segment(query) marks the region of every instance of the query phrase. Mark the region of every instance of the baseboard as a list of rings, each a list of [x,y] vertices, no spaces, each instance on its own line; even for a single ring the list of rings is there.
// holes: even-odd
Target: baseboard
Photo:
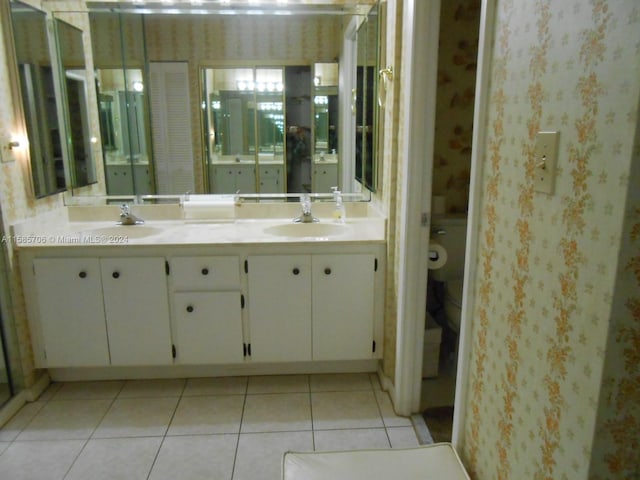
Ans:
[[[378,366],[379,360],[365,360],[330,362],[293,362],[274,364],[249,364],[206,366],[182,366],[178,365],[158,367],[106,367],[84,368],[51,368],[48,372],[52,380],[61,382],[68,381],[144,379],[167,378],[184,378],[261,375],[311,374],[338,373],[375,372]]]

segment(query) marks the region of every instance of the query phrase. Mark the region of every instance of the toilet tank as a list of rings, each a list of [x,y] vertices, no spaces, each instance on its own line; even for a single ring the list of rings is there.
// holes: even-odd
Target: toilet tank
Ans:
[[[461,279],[464,274],[465,251],[467,219],[466,215],[459,215],[441,216],[435,215],[432,220],[431,227],[431,239],[441,245],[447,251],[447,262],[440,268],[436,270],[429,270],[429,274],[432,279],[444,282],[455,279]]]

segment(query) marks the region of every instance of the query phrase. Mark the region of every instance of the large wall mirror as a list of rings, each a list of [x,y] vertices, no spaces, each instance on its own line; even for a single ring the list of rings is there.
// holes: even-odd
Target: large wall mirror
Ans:
[[[59,125],[57,100],[54,85],[54,70],[51,59],[46,14],[20,2],[10,1],[12,27],[24,115],[29,143],[31,172],[34,194],[39,198],[65,190],[66,185],[62,146],[61,130]]]
[[[115,4],[88,2],[94,65],[97,82],[101,137],[108,194],[179,194],[187,191],[209,193],[278,193],[329,192],[332,186],[342,187],[341,172],[344,162],[355,162],[351,153],[341,151],[339,105],[341,72],[337,65],[343,53],[345,27],[354,16],[365,17],[376,1],[364,0],[359,4],[310,4],[290,6],[262,3],[260,13],[239,4],[231,9],[220,2],[208,3],[195,15],[188,5],[175,4],[170,15],[160,4],[143,8],[122,2]],[[169,86],[170,80],[166,73],[160,82],[153,76],[159,65],[168,66],[182,67],[179,98],[163,93],[157,85]],[[174,176],[188,179],[169,192],[159,177],[166,168],[162,159],[165,151],[171,151],[168,162],[180,162],[181,166]],[[160,112],[158,104],[165,110],[178,105],[188,105],[188,112],[179,112],[182,126],[164,134],[157,129],[175,116]]]
[[[91,133],[89,119],[87,75],[83,42],[83,31],[56,17],[55,22],[55,29],[60,66],[59,71],[60,76],[61,94],[65,108],[63,109],[65,122],[67,158],[73,187],[81,187],[97,182],[91,144]]]

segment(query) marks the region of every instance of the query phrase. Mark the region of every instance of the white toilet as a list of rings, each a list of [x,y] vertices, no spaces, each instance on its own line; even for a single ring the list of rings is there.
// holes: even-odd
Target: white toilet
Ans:
[[[432,279],[444,283],[444,309],[448,325],[455,333],[459,333],[462,301],[467,219],[466,215],[434,216],[431,227],[431,238],[445,249],[447,253],[447,261],[440,269],[430,270],[429,274]]]

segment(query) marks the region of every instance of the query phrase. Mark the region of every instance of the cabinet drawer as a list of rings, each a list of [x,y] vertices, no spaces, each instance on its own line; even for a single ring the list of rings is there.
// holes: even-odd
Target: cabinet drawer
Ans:
[[[238,289],[240,285],[240,275],[239,258],[235,256],[199,256],[195,257],[175,257],[170,260],[170,277],[174,291],[209,290],[225,290]]]

